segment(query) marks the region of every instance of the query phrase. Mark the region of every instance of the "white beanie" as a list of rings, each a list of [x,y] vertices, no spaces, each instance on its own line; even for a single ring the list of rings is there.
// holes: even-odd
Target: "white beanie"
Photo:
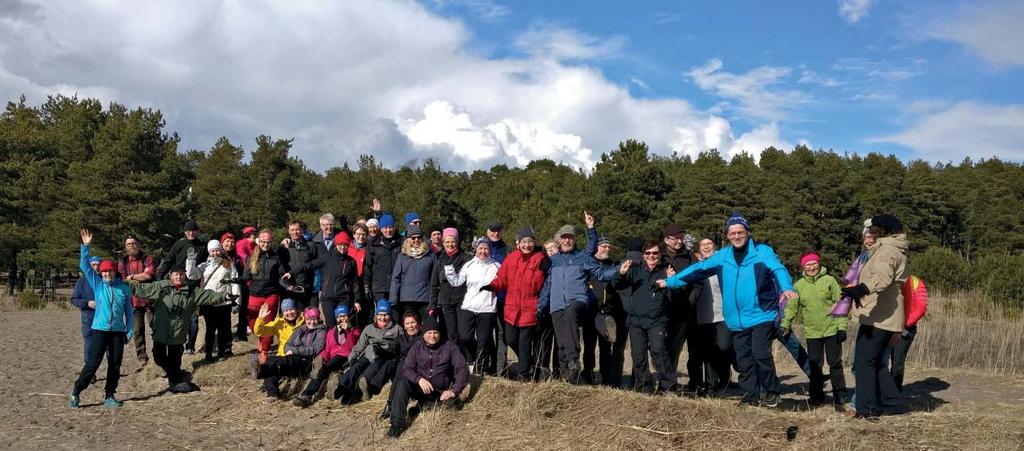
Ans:
[[[864,226],[862,232],[862,236],[868,234],[869,230],[869,229],[872,225],[872,221],[870,217],[863,222]]]
[[[365,225],[368,227],[378,226],[378,220],[374,218],[369,218],[371,219],[366,220]]]
[[[219,240],[213,239],[215,240],[210,240],[207,244],[207,248],[208,252],[214,250],[223,250],[221,244]]]

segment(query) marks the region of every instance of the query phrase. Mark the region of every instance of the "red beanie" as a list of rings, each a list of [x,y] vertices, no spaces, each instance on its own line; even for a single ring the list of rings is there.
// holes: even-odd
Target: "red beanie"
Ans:
[[[801,256],[800,261],[800,266],[802,267],[811,262],[820,262],[820,258],[818,254],[814,252],[806,252]]]
[[[234,235],[230,232],[224,232],[226,233],[222,234],[219,240],[222,243],[227,239],[229,238],[233,240],[237,241]]]
[[[110,260],[102,260],[99,266],[99,270],[100,272],[107,271],[116,271],[116,267],[114,263]]]
[[[334,236],[335,244],[342,243],[347,245],[351,245],[352,239],[346,231],[340,231]]]

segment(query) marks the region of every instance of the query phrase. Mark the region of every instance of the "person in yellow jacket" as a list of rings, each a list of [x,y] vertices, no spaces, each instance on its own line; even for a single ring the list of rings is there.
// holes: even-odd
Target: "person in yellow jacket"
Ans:
[[[846,317],[836,317],[831,314],[832,308],[839,300],[841,293],[839,283],[820,263],[820,256],[815,252],[807,252],[800,257],[800,265],[803,276],[794,283],[794,288],[800,298],[789,301],[785,309],[780,328],[783,336],[789,336],[794,320],[799,319],[804,331],[810,363],[809,403],[813,406],[824,405],[824,376],[822,368],[827,356],[833,393],[833,403],[837,412],[845,412],[846,387],[842,359],[842,344],[846,339],[847,321]]]
[[[269,305],[264,305],[260,308],[258,317],[254,323],[253,332],[257,337],[276,337],[278,342],[277,351],[276,356],[285,356],[285,345],[290,337],[294,330],[303,325],[304,321],[303,317],[299,315],[296,307],[296,303],[293,299],[287,298],[281,302],[282,311],[280,316],[268,320],[270,312]],[[265,363],[266,357],[266,353],[261,353],[258,358],[260,364]]]
[[[899,220],[892,215],[884,214],[872,218],[870,231],[877,239],[868,249],[869,255],[860,272],[857,286],[842,288],[842,293],[854,300],[855,309],[854,313],[860,324],[855,345],[855,408],[857,417],[866,418],[876,417],[883,414],[898,414],[907,412],[907,401],[901,394],[882,357],[893,340],[904,330],[904,302],[901,290],[909,275],[907,260],[908,241]]]

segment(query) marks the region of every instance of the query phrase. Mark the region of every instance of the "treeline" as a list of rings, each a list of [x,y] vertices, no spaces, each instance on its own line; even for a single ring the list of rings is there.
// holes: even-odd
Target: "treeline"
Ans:
[[[939,247],[966,265],[984,256],[1007,256],[1024,250],[1024,166],[995,159],[944,164],[915,161],[905,163],[890,154],[849,155],[800,147],[788,152],[770,147],[762,152],[758,164],[749,154],[726,159],[712,149],[694,158],[653,156],[642,141],[628,140],[604,153],[589,173],[542,159],[522,168],[497,167],[469,172],[448,172],[432,161],[392,170],[396,162],[380,161],[371,155],[361,156],[356,167],[335,167],[319,175],[290,154],[291,140],[259,136],[250,149],[222,138],[208,150],[179,152],[177,134],[167,132],[161,112],[111,103],[105,110],[99,100],[52,96],[40,106],[10,101],[0,117],[0,259],[8,269],[75,268],[77,229],[85,225],[95,230],[98,249],[119,250],[125,234],[139,236],[148,251],[158,253],[179,237],[183,221],[193,216],[205,231],[236,230],[243,224],[261,224],[282,232],[287,218],[299,218],[314,228],[322,211],[347,215],[351,221],[368,214],[375,196],[400,220],[405,211],[418,210],[428,226],[456,225],[465,238],[482,232],[491,219],[503,220],[511,235],[521,224],[533,224],[540,238],[550,236],[563,222],[581,226],[584,208],[598,217],[600,231],[622,246],[629,237],[656,237],[665,223],[678,222],[693,234],[720,238],[725,218],[737,208],[752,222],[754,238],[771,243],[785,262],[793,267],[799,254],[808,249],[819,249],[827,265],[841,270],[858,251],[862,219],[883,212],[895,213],[904,223],[915,253]]]

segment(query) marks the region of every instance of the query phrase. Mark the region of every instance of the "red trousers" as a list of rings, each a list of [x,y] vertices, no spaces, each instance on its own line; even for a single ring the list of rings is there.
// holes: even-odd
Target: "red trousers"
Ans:
[[[264,320],[267,321],[274,319],[277,315],[280,298],[276,293],[269,296],[259,296],[252,294],[249,298],[247,307],[248,315],[248,324],[249,328],[254,330],[254,325],[262,305],[267,304],[269,309],[269,317]],[[273,336],[258,337],[257,351],[261,352],[269,352],[273,343]]]

